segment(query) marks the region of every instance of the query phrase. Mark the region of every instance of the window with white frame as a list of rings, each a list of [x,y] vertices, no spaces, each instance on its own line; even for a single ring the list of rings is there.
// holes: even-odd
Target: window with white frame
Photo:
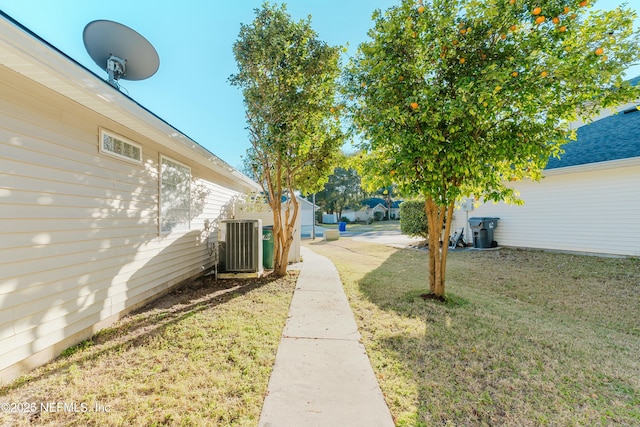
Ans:
[[[140,164],[142,163],[142,148],[140,145],[130,141],[121,136],[115,134],[101,128],[100,135],[100,152],[122,159]]]
[[[160,191],[160,228],[161,232],[166,233],[173,231],[186,230],[190,228],[190,192],[191,173],[190,168],[178,162],[166,157],[161,156]]]

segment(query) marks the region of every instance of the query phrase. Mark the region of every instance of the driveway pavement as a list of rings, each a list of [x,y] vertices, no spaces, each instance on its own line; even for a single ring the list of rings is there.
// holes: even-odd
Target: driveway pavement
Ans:
[[[372,231],[366,231],[362,232],[349,230],[347,225],[347,231],[340,233],[340,238],[350,238],[357,240],[380,244],[397,247],[404,247],[421,242],[424,239],[411,237],[404,235],[398,230]],[[311,238],[312,227],[310,226],[302,226],[302,239]],[[320,226],[316,226],[316,239],[323,239],[324,231],[330,229]]]
[[[390,230],[388,231],[373,231],[354,234],[350,237],[355,240],[381,244],[398,247],[404,247],[421,242],[424,239],[403,235],[400,231]],[[348,234],[348,232],[343,234]]]

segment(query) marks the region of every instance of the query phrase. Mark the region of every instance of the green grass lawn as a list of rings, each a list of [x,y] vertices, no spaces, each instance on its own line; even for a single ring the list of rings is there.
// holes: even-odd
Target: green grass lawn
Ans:
[[[357,232],[380,231],[400,231],[400,220],[388,220],[386,221],[375,221],[371,224],[357,223],[347,223],[346,228],[347,232]],[[321,227],[332,229],[338,229],[338,224],[320,224]]]
[[[306,243],[315,251],[330,258],[338,268],[369,356],[397,426],[640,426],[640,260],[605,258],[519,250],[471,251],[449,252],[447,290],[451,299],[447,304],[423,300],[420,295],[428,290],[425,252],[340,239],[332,242]]]
[[[8,402],[52,405],[53,410],[22,414],[0,412],[0,426],[62,425],[85,426],[256,426],[258,422],[270,375],[298,273],[294,272],[284,279],[221,280],[217,282],[205,279],[181,288],[123,319],[112,327],[100,332],[91,339],[69,349],[55,361],[34,371],[0,390],[0,403]],[[55,407],[57,403],[68,404],[68,409]],[[95,411],[96,403],[103,409]]]

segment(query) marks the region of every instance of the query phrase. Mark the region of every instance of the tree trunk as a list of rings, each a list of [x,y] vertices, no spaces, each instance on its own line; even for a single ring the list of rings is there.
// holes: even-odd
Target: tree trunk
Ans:
[[[427,216],[428,228],[428,252],[429,284],[431,293],[442,298],[445,296],[446,259],[448,252],[448,241],[453,213],[454,204],[452,203],[447,206],[438,206],[430,195],[425,197],[425,212]]]
[[[281,231],[279,234],[278,250],[274,250],[274,274],[279,277],[286,275],[288,263],[288,255],[294,239],[293,234],[298,212],[298,199],[294,196],[287,199],[286,206],[284,213],[282,211],[282,204],[279,205],[278,217],[276,219],[276,213],[274,209],[274,237],[275,235],[275,226],[277,220]]]

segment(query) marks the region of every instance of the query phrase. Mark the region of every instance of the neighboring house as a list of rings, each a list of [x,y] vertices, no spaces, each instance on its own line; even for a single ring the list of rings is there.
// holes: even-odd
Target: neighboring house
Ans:
[[[342,217],[350,222],[355,222],[356,220],[356,212],[358,212],[350,208],[344,208],[342,212]]]
[[[345,208],[342,213],[342,217],[346,218],[351,221],[368,222],[374,220],[376,212],[380,212],[381,217],[385,217],[389,210],[387,207],[387,201],[381,198],[368,198],[361,202],[361,206],[357,209],[349,208]]]
[[[390,208],[389,215],[390,219],[395,220],[399,220],[400,218],[400,204],[404,201],[401,200],[397,201],[393,201]]]
[[[577,129],[577,141],[566,144],[561,159],[551,159],[540,182],[524,181],[514,184],[525,204],[521,206],[487,203],[472,211],[456,215],[453,227],[465,227],[467,242],[471,242],[466,221],[468,217],[500,217],[493,238],[502,246],[523,247],[602,254],[640,256],[640,112],[631,104],[622,107],[616,115],[602,114],[598,120]]]
[[[228,204],[235,195],[259,190],[258,185],[51,45],[0,12],[0,197],[0,384],[55,357],[64,349],[88,337],[173,286],[203,273],[213,265],[207,242],[218,221],[229,215]]]
[[[384,216],[385,218],[389,211],[388,205],[388,201],[382,198],[373,197],[366,199],[361,203],[365,206],[366,215],[375,218],[375,213],[379,211],[383,218]]]

